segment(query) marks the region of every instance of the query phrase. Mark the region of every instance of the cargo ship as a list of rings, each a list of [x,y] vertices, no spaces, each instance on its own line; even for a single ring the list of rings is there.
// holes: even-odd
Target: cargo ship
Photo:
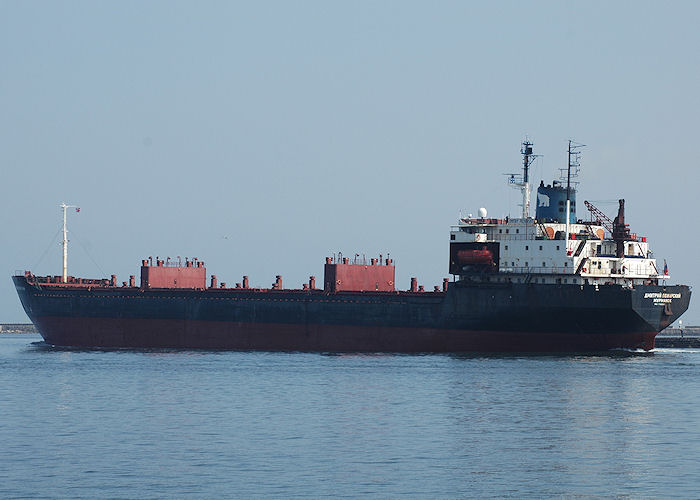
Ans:
[[[317,285],[315,275],[299,289],[285,289],[280,275],[269,288],[252,288],[246,275],[234,287],[218,281],[216,274],[208,276],[204,262],[194,258],[183,261],[148,257],[142,261],[138,285],[134,274],[120,284],[115,275],[102,279],[77,278],[67,274],[66,203],[63,204],[63,273],[59,276],[35,276],[30,270],[12,277],[23,308],[48,345],[68,347],[111,348],[169,348],[331,352],[455,353],[464,352],[587,352],[614,349],[653,349],[656,335],[687,311],[691,293],[688,285],[670,285],[667,266],[660,270],[645,237],[633,234],[625,222],[624,200],[620,200],[617,215],[612,220],[591,203],[585,202],[591,217],[586,222],[575,215],[579,148],[569,141],[567,166],[559,180],[536,188],[536,216],[530,217],[530,166],[536,158],[530,141],[522,143],[522,173],[508,175],[509,182],[523,193],[521,217],[489,218],[483,207],[476,216],[460,217],[449,233],[449,278],[428,291],[413,278],[406,290],[396,288],[394,261],[381,256],[367,260],[334,255],[325,259],[323,282]]]

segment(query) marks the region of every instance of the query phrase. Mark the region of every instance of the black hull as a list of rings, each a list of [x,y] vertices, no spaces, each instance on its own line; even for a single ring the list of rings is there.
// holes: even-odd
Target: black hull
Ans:
[[[592,286],[529,284],[471,285],[453,282],[447,292],[341,292],[328,294],[321,291],[284,290],[260,291],[234,289],[182,290],[142,290],[138,288],[98,288],[91,290],[70,287],[40,288],[17,275],[14,279],[24,309],[47,343],[58,346],[85,347],[150,347],[334,352],[574,352],[607,350],[612,348],[653,349],[655,335],[686,311],[690,297],[689,287],[681,285],[664,287],[651,285],[627,289],[611,285]],[[652,298],[661,293],[661,300]]]

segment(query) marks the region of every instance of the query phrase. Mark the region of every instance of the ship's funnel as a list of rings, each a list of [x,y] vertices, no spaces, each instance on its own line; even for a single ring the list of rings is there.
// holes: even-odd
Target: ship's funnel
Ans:
[[[537,190],[536,220],[543,222],[551,222],[566,223],[566,204],[567,194],[566,187],[555,182],[551,185],[544,185],[543,181]],[[570,199],[571,203],[570,220],[571,224],[576,223],[577,219],[576,214],[576,190],[572,187],[570,190]]]

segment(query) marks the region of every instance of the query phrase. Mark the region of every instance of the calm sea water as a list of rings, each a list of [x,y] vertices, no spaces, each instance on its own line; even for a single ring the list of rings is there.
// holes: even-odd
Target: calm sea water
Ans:
[[[0,498],[55,498],[374,497],[609,497],[700,497],[700,350],[661,350],[645,355],[501,357],[430,355],[339,355],[181,351],[93,351],[59,350],[36,344],[38,335],[0,335]]]

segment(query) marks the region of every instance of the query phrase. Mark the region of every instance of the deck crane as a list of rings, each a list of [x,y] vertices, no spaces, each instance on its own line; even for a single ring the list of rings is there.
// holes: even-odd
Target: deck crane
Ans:
[[[624,242],[629,240],[633,241],[637,241],[637,235],[630,232],[629,225],[625,223],[625,200],[620,198],[618,213],[614,220],[612,220],[596,207],[587,201],[583,201],[586,207],[597,220],[596,222],[604,226],[611,234],[613,239],[616,243],[616,254],[618,258],[624,257]]]
[[[595,219],[597,223],[604,226],[609,232],[611,235],[613,232],[613,221],[603,212],[588,201],[584,201],[584,204],[591,213],[593,218]]]

